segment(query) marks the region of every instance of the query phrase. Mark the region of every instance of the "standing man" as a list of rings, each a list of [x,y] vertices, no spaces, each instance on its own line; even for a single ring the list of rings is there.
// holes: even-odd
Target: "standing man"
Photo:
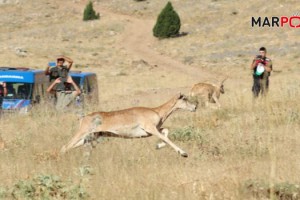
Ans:
[[[48,65],[45,71],[45,74],[48,75],[49,75],[49,81],[51,82],[59,77],[63,74],[69,72],[72,66],[73,62],[74,61],[70,58],[65,56],[59,56],[57,59],[57,61],[56,66],[50,66],[50,62]],[[67,63],[67,65],[65,65],[65,60]],[[65,69],[65,73],[64,71]]]
[[[55,88],[51,88],[54,90],[64,90],[64,83],[72,66],[73,62],[74,61],[70,58],[65,56],[58,56],[56,64],[55,62],[51,63],[53,62],[48,63],[48,65],[45,71],[45,75],[49,75],[49,82],[52,83],[58,78],[60,77],[64,77],[63,78],[60,83],[55,85]],[[50,99],[53,104],[56,104],[56,94],[54,91],[54,94],[50,96]],[[65,64],[65,62],[66,60],[67,64]]]
[[[7,91],[6,84],[5,82],[0,82],[0,111],[2,108],[3,98],[7,95]]]
[[[253,70],[253,84],[252,89],[253,95],[256,99],[258,97],[260,93],[264,96],[267,94],[269,86],[269,77],[271,73],[272,69],[272,63],[271,59],[266,57],[267,51],[265,47],[261,47],[259,50],[259,55],[256,56],[253,61],[251,65],[250,69]]]

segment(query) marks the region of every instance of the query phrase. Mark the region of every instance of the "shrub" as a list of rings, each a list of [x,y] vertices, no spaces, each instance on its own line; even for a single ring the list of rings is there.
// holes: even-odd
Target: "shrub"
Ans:
[[[84,190],[81,185],[74,185],[69,182],[65,182],[61,181],[59,177],[51,175],[39,175],[31,180],[29,179],[19,181],[11,188],[3,189],[5,188],[0,188],[0,197],[3,198],[26,199],[75,199],[88,199],[88,194]]]
[[[93,3],[90,1],[87,5],[84,11],[83,18],[84,21],[91,20],[99,19],[100,17],[99,13],[96,14],[96,13],[93,7]]]
[[[273,185],[273,188],[270,187],[270,183],[266,181],[260,180],[247,180],[242,186],[241,191],[244,196],[247,195],[249,196],[249,194],[257,199],[262,199],[274,197],[271,199],[280,200],[296,200],[300,199],[300,185],[298,184],[285,182],[281,183],[277,183]]]
[[[155,37],[162,38],[166,38],[177,35],[179,32],[181,24],[179,16],[173,8],[171,2],[168,2],[164,9],[162,10],[157,19],[157,21],[153,29],[153,34]]]
[[[179,128],[174,130],[174,131],[170,137],[172,140],[183,141],[193,141],[197,140],[202,141],[202,135],[200,134],[200,130],[196,129],[193,127],[188,126],[188,127]]]

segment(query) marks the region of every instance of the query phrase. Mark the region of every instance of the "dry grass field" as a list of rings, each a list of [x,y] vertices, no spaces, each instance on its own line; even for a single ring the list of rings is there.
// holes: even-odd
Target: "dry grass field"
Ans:
[[[88,195],[87,199],[217,199],[279,199],[275,184],[290,183],[282,199],[299,199],[300,167],[300,106],[297,101],[300,97],[299,68],[299,29],[286,28],[251,28],[251,16],[289,16],[300,11],[297,1],[278,0],[272,1],[213,0],[176,0],[172,2],[182,21],[181,31],[189,33],[183,37],[161,40],[154,39],[151,31],[157,16],[167,2],[166,0],[149,0],[138,2],[131,0],[94,0],[94,7],[101,17],[98,21],[82,22],[82,14],[88,0],[69,0],[65,1],[53,0],[10,0],[0,2],[0,54],[1,66],[25,66],[44,69],[49,61],[55,60],[57,55],[64,54],[74,59],[74,70],[97,72],[99,88],[99,105],[91,105],[85,109],[85,113],[92,111],[110,111],[136,106],[154,107],[163,103],[180,91],[187,94],[192,85],[201,81],[217,82],[227,76],[229,77],[225,84],[225,94],[220,96],[221,109],[205,108],[201,107],[194,113],[180,111],[170,116],[164,126],[170,129],[170,139],[189,154],[189,158],[182,158],[169,147],[158,150],[154,149],[158,138],[131,139],[105,138],[97,145],[87,161],[84,148],[79,148],[64,155],[59,155],[59,150],[72,136],[78,128],[79,121],[73,113],[56,113],[46,106],[37,107],[27,115],[14,114],[0,118],[0,135],[4,143],[0,142],[0,199],[12,199],[9,189],[20,180],[30,180],[39,175],[57,175],[63,180],[79,184]],[[268,53],[274,64],[274,71],[270,78],[270,90],[267,98],[253,102],[251,93],[252,79],[249,65],[260,46],[266,46]],[[248,181],[265,183],[267,187],[258,187]],[[26,55],[22,56],[15,54],[18,48],[26,51]],[[62,196],[55,199],[67,198]]]

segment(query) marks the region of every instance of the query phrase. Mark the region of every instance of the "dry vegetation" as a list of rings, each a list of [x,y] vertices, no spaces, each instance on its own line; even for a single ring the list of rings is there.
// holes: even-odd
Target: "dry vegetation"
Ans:
[[[221,109],[200,108],[196,113],[182,112],[173,114],[164,126],[170,128],[170,138],[190,155],[185,159],[175,155],[171,148],[155,150],[157,138],[124,140],[115,138],[103,139],[97,146],[89,160],[84,159],[84,149],[77,149],[64,156],[59,156],[58,151],[70,138],[78,127],[78,117],[71,113],[63,114],[55,113],[46,107],[38,108],[27,115],[13,115],[0,118],[0,135],[5,143],[4,149],[0,149],[0,199],[3,187],[13,185],[20,180],[28,180],[42,174],[52,174],[81,185],[90,196],[89,199],[263,199],[269,197],[262,195],[251,195],[244,185],[250,180],[260,180],[270,186],[285,182],[296,184],[300,182],[299,136],[300,108],[298,101],[300,97],[299,82],[299,30],[284,28],[250,28],[250,16],[273,16],[290,15],[295,12],[296,1],[288,1],[278,0],[266,3],[262,1],[250,1],[246,4],[240,0],[227,1],[223,0],[185,1],[174,0],[173,5],[182,20],[182,31],[188,32],[188,36],[159,41],[152,38],[150,31],[158,13],[167,1],[156,0],[137,2],[133,0],[95,0],[95,7],[102,17],[99,21],[82,22],[82,13],[87,1],[65,1],[60,5],[58,0],[50,1],[19,0],[17,4],[0,4],[1,13],[7,13],[0,16],[0,58],[2,66],[28,66],[43,69],[49,60],[54,60],[56,55],[65,54],[75,60],[75,68],[79,70],[95,71],[99,78],[100,104],[88,107],[86,112],[93,110],[114,110],[134,106],[156,106],[164,102],[179,91],[187,92],[193,84],[215,76],[218,81],[226,75],[230,77],[225,83],[225,94],[220,97]],[[266,46],[273,61],[275,70],[271,77],[271,86],[268,98],[253,102],[250,89],[252,84],[251,73],[248,69],[252,58],[261,45]],[[18,47],[27,51],[27,55],[23,57],[16,55],[15,51]]]

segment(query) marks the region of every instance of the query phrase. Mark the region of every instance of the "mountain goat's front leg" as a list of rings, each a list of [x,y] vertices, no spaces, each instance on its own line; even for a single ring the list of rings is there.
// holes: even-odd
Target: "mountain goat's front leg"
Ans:
[[[221,106],[219,102],[218,97],[214,94],[213,93],[212,97],[216,104],[217,104],[218,108],[222,107]]]
[[[168,137],[166,137],[159,132],[156,127],[147,127],[145,130],[146,132],[150,134],[155,135],[165,142],[166,143],[170,145],[173,149],[183,157],[188,157],[188,154],[180,148],[177,146],[171,141],[170,141]]]

